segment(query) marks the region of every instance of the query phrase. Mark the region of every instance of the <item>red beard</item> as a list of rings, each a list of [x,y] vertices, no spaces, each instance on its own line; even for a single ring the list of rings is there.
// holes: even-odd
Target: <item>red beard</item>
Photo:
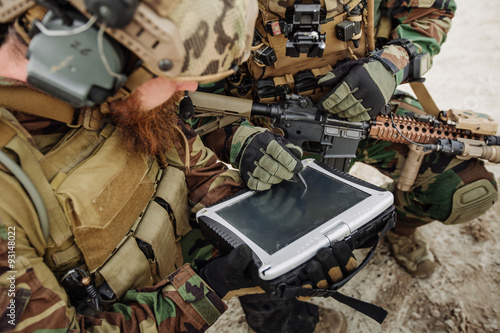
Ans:
[[[165,153],[173,146],[175,138],[175,128],[177,121],[177,105],[183,95],[182,92],[176,92],[170,99],[163,104],[149,111],[139,111],[139,97],[134,95],[122,101],[115,101],[110,104],[111,114],[111,118],[121,130],[122,139],[126,149],[150,155],[159,156]]]

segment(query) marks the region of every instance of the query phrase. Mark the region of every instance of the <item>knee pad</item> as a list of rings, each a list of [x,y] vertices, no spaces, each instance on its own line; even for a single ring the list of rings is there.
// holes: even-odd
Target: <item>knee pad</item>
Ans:
[[[486,179],[482,179],[464,186],[456,190],[453,196],[453,201],[451,214],[443,223],[448,225],[464,223],[478,217],[487,211],[498,200],[498,192],[490,182]]]

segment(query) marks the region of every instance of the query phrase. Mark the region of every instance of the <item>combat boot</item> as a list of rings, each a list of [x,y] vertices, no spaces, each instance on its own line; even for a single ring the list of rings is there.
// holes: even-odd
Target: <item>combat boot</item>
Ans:
[[[419,236],[417,232],[409,236],[398,235],[390,230],[387,234],[387,239],[390,245],[391,251],[397,262],[413,276],[420,278],[429,278],[435,270],[436,265],[434,256],[426,242]]]

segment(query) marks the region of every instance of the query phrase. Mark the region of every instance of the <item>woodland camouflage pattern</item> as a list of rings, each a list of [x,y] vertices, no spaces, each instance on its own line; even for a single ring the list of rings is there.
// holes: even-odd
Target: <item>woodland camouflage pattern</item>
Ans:
[[[229,170],[222,164],[218,163],[218,156],[206,147],[196,132],[180,120],[177,125],[181,128],[186,140],[185,142],[176,141],[175,145],[175,149],[171,149],[167,156],[170,165],[178,168],[184,171],[188,186],[190,203],[193,207],[191,211],[196,212],[203,207],[213,204],[222,198],[235,193],[243,188],[239,172],[235,170]]]
[[[422,0],[409,1],[403,0],[393,0],[389,1],[375,0],[375,8],[380,8],[375,13],[375,26],[380,19],[380,15],[384,15],[389,16],[396,25],[391,32],[390,39],[402,38],[407,39],[413,42],[417,49],[418,53],[426,52],[430,54],[431,58],[440,52],[441,45],[446,41],[446,35],[451,27],[451,21],[456,10],[456,3],[452,0],[440,0],[434,1],[430,0],[426,1]],[[384,48],[380,56],[386,58],[396,65],[400,70],[409,70],[405,67],[409,60],[407,54],[401,46],[392,46]],[[408,76],[401,71],[396,75],[399,84],[403,81],[402,78]]]
[[[92,317],[80,315],[53,291],[46,278],[40,278],[34,268],[30,267],[28,259],[22,256],[16,256],[15,297],[15,331],[32,332],[39,329],[48,332],[64,332],[68,331],[81,332],[108,332],[113,330],[123,332],[140,332],[153,331],[176,332],[196,332],[205,330],[225,311],[226,306],[220,299],[193,271],[187,264],[155,286],[127,292],[120,303],[115,303],[107,312],[103,312]],[[7,321],[11,320],[8,307],[11,302],[8,292],[9,288],[5,283],[6,279],[12,275],[7,259],[7,233],[5,225],[0,225],[0,279],[1,283],[0,292],[0,308],[4,309],[0,315],[0,331],[11,331],[14,327]]]
[[[451,27],[451,22],[457,7],[455,1],[451,0],[414,0],[410,1],[404,0],[393,0],[387,1],[379,0],[375,0],[375,8],[380,8],[380,12],[376,12],[375,17],[375,23],[379,20],[380,15],[387,15],[398,24],[391,33],[391,39],[400,38],[405,38],[410,40],[423,52],[427,52],[432,56],[438,54],[442,44],[446,39],[446,35]]]

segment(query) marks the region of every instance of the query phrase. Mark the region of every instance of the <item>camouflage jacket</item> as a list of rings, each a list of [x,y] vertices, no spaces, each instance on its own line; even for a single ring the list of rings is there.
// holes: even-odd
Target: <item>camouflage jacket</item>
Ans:
[[[375,20],[376,26],[379,21],[381,15],[389,16],[392,21],[393,29],[390,36],[391,39],[400,38],[405,38],[410,40],[416,45],[420,52],[429,52],[432,57],[439,53],[442,45],[445,42],[447,33],[451,27],[451,21],[456,10],[456,4],[454,0],[439,1],[435,0],[428,1],[420,0],[411,1],[401,0],[375,0]]]
[[[119,302],[113,304],[109,310],[101,312],[94,316],[86,316],[79,314],[71,304],[68,295],[44,261],[44,242],[37,230],[23,230],[17,221],[26,220],[37,221],[37,214],[19,183],[0,165],[0,189],[10,188],[9,193],[1,193],[0,199],[0,331],[34,331],[38,329],[44,329],[48,331],[87,331],[106,332],[113,330],[125,332],[134,331],[165,331],[169,332],[204,331],[225,311],[226,306],[214,291],[207,286],[187,263],[156,285],[136,290],[129,290]],[[183,171],[186,177],[189,199],[194,212],[202,206],[211,204],[242,189],[238,171],[230,170],[218,161],[214,153],[207,149],[193,130],[180,121],[179,126],[184,136],[183,142],[177,142],[175,147],[167,155],[168,163]],[[62,125],[42,120],[46,132],[47,127],[58,128]],[[10,207],[21,205],[26,208],[14,210]]]

